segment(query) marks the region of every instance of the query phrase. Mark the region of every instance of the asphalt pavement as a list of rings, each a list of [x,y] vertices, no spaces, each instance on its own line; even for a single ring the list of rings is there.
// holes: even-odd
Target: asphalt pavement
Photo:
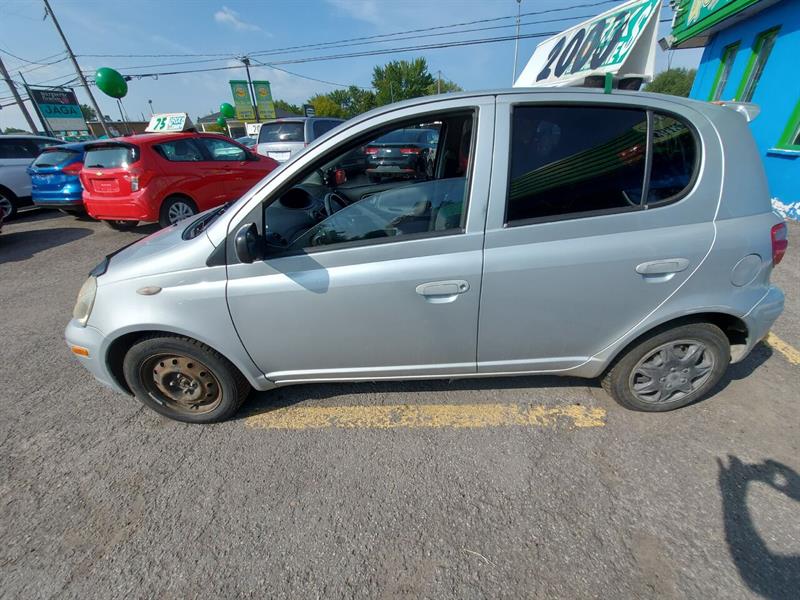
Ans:
[[[253,395],[236,420],[212,426],[192,426],[166,420],[95,382],[68,353],[62,336],[80,284],[103,255],[155,229],[151,225],[129,233],[54,212],[31,212],[3,226],[0,246],[0,598],[797,598],[800,593],[800,359],[800,225],[791,224],[789,252],[772,277],[787,293],[787,307],[770,340],[729,371],[713,397],[678,411],[659,415],[630,412],[617,406],[594,381],[549,377],[416,382],[303,385]]]

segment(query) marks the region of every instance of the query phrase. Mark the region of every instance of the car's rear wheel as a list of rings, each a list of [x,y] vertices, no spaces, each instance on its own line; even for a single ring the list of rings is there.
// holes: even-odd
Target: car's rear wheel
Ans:
[[[250,391],[250,386],[242,374],[226,359],[208,346],[189,338],[164,336],[153,336],[139,341],[130,348],[123,361],[123,370],[126,381],[137,398],[148,407],[163,415],[176,420],[192,423],[209,423],[225,420],[235,413]]]
[[[161,227],[166,227],[197,214],[197,208],[193,201],[187,198],[177,196],[166,199],[163,204],[160,213],[159,223]]]
[[[17,212],[17,199],[15,195],[9,191],[0,188],[0,212],[2,212],[5,220],[10,220],[16,216]]]
[[[105,220],[106,225],[115,230],[121,231],[133,229],[138,225],[138,221],[128,220]]]
[[[647,337],[636,344],[626,352],[606,374],[602,381],[604,389],[619,403],[629,409],[650,412],[660,412],[675,409],[699,400],[715,386],[726,370],[730,361],[730,345],[727,337],[717,326],[707,323],[691,323],[665,330]]]

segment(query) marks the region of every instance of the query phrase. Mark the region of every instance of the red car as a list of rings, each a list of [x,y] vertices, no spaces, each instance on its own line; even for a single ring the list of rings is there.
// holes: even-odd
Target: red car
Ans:
[[[140,221],[156,222],[165,227],[195,214],[239,198],[257,182],[279,165],[275,160],[255,154],[244,146],[224,136],[191,132],[138,135],[93,143],[87,146],[80,178],[83,186],[83,199],[88,214],[94,218],[105,221],[116,230],[135,227]]]

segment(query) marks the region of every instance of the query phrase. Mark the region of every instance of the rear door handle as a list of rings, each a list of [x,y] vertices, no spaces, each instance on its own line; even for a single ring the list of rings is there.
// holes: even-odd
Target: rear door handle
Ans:
[[[686,269],[689,264],[689,260],[684,258],[672,258],[668,259],[663,259],[641,263],[635,267],[636,272],[643,275],[664,275],[677,273]]]
[[[450,280],[446,281],[440,281],[421,284],[416,287],[416,293],[430,299],[454,297],[469,290],[469,285],[467,281],[461,280]]]

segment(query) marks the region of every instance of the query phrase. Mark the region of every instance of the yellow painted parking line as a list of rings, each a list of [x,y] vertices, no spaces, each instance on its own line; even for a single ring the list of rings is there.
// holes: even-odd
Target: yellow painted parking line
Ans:
[[[561,422],[576,428],[601,427],[605,425],[606,411],[601,408],[592,408],[579,405],[555,406],[505,404],[472,404],[450,405],[429,404],[425,405],[397,405],[314,407],[282,407],[245,418],[246,427],[257,428],[295,430],[329,428],[366,428],[383,429],[406,428],[473,428],[519,426],[536,427],[549,427]]]
[[[781,339],[776,335],[774,333],[770,332],[765,339],[765,343],[775,350],[779,352],[793,365],[800,365],[800,351]]]

